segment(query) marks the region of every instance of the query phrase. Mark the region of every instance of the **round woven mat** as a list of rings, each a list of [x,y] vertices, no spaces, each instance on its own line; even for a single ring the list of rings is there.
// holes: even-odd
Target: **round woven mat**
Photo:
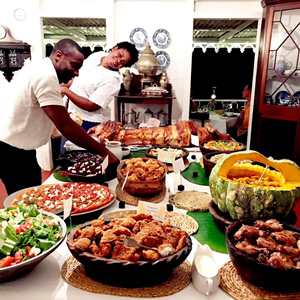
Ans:
[[[198,223],[191,217],[187,215],[181,213],[175,212],[166,212],[164,216],[164,221],[169,223],[172,226],[177,227],[191,235],[197,232],[199,227]]]
[[[188,286],[191,280],[191,265],[187,262],[183,263],[175,269],[168,280],[162,283],[152,287],[138,288],[126,288],[111,286],[94,280],[86,276],[83,266],[73,257],[69,257],[64,263],[61,270],[61,275],[66,282],[74,287],[90,292],[95,293],[119,296],[136,297],[161,297],[171,295],[176,293]]]
[[[135,196],[128,193],[124,190],[122,190],[120,184],[118,184],[116,188],[116,195],[119,200],[123,201],[127,204],[137,206],[139,200],[146,201],[153,203],[160,203],[164,198],[166,193],[166,189],[165,186],[164,186],[162,191],[158,194],[151,197],[145,197]]]
[[[207,211],[209,206],[209,202],[211,201],[211,197],[208,193],[204,192],[192,191],[182,191],[170,196],[169,198],[169,202],[175,205],[176,207],[190,211]]]
[[[108,217],[109,219],[116,218],[122,218],[127,217],[131,215],[133,215],[137,213],[137,210],[127,210],[121,209],[123,210],[119,210],[110,212],[104,214],[104,216]]]
[[[228,262],[220,269],[220,287],[233,298],[239,300],[300,300],[300,292],[287,293],[275,292],[268,291],[257,287],[253,285],[242,280],[238,274],[232,262]]]

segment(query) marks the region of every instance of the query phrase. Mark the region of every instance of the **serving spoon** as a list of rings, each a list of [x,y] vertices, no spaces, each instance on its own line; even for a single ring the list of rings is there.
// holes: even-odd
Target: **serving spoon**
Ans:
[[[149,250],[153,250],[157,251],[157,248],[146,246],[139,243],[134,239],[129,237],[126,237],[124,240],[124,245],[128,247],[141,248],[147,249]]]

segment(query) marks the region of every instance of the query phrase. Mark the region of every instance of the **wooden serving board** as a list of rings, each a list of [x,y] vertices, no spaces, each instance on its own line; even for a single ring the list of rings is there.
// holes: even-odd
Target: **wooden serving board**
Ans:
[[[166,191],[165,185],[162,191],[158,194],[153,196],[147,197],[135,196],[128,193],[124,190],[121,189],[121,185],[119,183],[116,188],[116,196],[119,200],[123,201],[127,204],[137,206],[139,200],[144,201],[146,201],[154,203],[159,203],[163,201],[165,197]]]

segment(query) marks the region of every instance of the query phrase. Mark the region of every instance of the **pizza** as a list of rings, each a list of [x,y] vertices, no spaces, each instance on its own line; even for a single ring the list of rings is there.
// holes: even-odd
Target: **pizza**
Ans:
[[[100,208],[106,204],[112,202],[113,196],[107,187],[94,183],[70,183],[42,185],[38,187],[30,188],[19,194],[16,197],[12,202],[12,206],[20,204],[28,205],[31,204],[36,204],[38,208],[42,209],[49,212],[57,213],[63,211],[63,201],[72,198],[72,214],[74,214],[91,211]]]

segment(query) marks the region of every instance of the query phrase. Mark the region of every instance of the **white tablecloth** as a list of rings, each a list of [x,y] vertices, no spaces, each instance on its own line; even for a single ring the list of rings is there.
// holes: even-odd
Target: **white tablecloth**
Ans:
[[[220,115],[213,112],[210,112],[210,120],[214,128],[218,129],[220,132],[227,133],[228,129],[234,126],[238,118],[238,116],[227,117],[223,116]]]
[[[61,266],[65,261],[71,255],[65,242],[60,247],[39,264],[32,272],[14,281],[0,284],[0,291],[1,299],[18,300],[22,299],[39,300],[63,300],[67,299],[78,300],[88,299],[93,300],[106,299],[104,300],[114,299],[121,299],[128,300],[134,298],[128,297],[111,296],[102,294],[93,294],[73,287],[65,282],[60,275]],[[167,297],[159,297],[155,299],[194,300],[221,300],[232,299],[219,288],[216,292],[208,297],[199,293],[191,284],[178,293]],[[177,181],[181,181],[185,186],[186,190],[210,191],[207,186],[201,186],[190,183],[182,177],[179,179],[173,173],[167,175],[166,185],[172,191],[174,187],[177,187]],[[220,268],[229,259],[229,255],[213,252],[213,255]],[[193,250],[187,259],[192,263],[198,241],[193,238]],[[104,210],[104,213],[118,209],[117,200],[113,205]],[[60,182],[51,175],[44,183],[55,183]],[[113,191],[118,181],[115,179],[109,182],[109,186]],[[195,152],[197,156],[197,160],[201,158],[201,153]],[[126,205],[126,209],[133,209],[134,206]],[[162,203],[167,204],[167,195]],[[140,298],[143,299],[151,299],[149,298]],[[175,210],[180,211],[176,207]]]

